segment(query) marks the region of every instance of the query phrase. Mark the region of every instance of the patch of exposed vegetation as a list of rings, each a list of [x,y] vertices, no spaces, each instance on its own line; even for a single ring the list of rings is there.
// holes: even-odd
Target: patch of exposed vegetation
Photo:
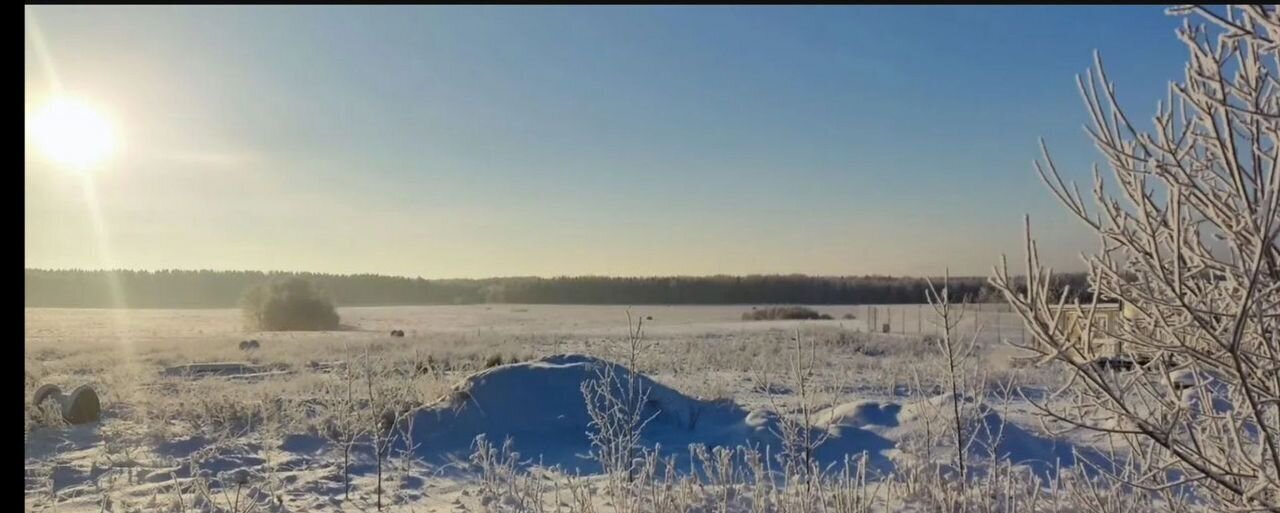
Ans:
[[[784,306],[780,307],[770,307],[753,309],[752,311],[744,313],[742,317],[743,320],[831,320],[832,316],[818,312],[810,308],[798,306]]]
[[[270,281],[249,289],[243,297],[242,304],[246,325],[250,329],[261,331],[318,331],[338,329],[340,320],[332,301],[308,280],[296,277],[289,277]]]

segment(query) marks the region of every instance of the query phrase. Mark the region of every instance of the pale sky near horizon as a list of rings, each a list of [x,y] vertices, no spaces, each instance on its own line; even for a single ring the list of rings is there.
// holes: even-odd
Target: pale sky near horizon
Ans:
[[[1097,244],[1057,203],[1032,171],[1041,135],[1070,175],[1089,182],[1089,165],[1101,159],[1081,130],[1087,116],[1074,84],[1099,49],[1132,117],[1149,120],[1169,81],[1180,79],[1186,52],[1173,33],[1181,21],[1155,6],[1103,7],[799,7],[477,7],[387,6],[375,7],[26,7],[25,100],[28,114],[52,97],[52,71],[65,94],[88,100],[114,125],[118,148],[99,168],[85,175],[60,169],[27,145],[24,173],[25,266],[42,268],[241,269],[390,274],[436,278],[529,275],[688,275],[765,273],[931,275],[986,275],[1003,252],[1021,262],[1023,213],[1029,214],[1045,260],[1060,270],[1080,270],[1079,255]]]

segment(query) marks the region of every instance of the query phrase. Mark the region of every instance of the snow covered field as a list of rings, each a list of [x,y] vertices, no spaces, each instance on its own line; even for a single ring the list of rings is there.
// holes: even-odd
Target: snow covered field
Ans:
[[[375,511],[453,511],[813,511],[933,510],[967,493],[1005,510],[1048,510],[1062,479],[1059,469],[1094,454],[1095,439],[1070,431],[1048,435],[1024,397],[1040,397],[1059,375],[1019,363],[996,339],[1021,336],[1017,319],[986,306],[958,328],[963,336],[982,324],[976,352],[964,369],[960,401],[952,402],[942,357],[922,333],[935,332],[927,306],[877,307],[876,323],[892,322],[891,333],[866,333],[867,306],[819,306],[833,321],[743,321],[746,306],[574,306],[488,305],[340,309],[344,332],[244,333],[237,310],[26,310],[26,508],[35,511]],[[57,416],[29,405],[34,389],[48,382],[67,390],[88,382],[98,389],[104,410],[101,422],[77,426],[58,425]],[[952,407],[961,408],[970,486],[959,492],[954,444]],[[185,364],[242,361],[222,374],[191,374]],[[626,472],[602,472],[609,460],[598,456],[624,446]],[[599,417],[599,411],[626,411],[634,404],[634,419]],[[644,326],[641,340],[632,339],[627,314]],[[615,440],[630,427],[636,432],[632,447]],[[239,341],[259,340],[260,350],[241,351]]]

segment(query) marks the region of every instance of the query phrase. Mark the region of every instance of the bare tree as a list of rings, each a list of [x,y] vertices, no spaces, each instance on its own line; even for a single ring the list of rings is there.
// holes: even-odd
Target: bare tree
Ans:
[[[938,320],[941,334],[935,341],[938,349],[944,358],[946,376],[950,392],[951,419],[953,423],[957,468],[959,472],[961,488],[965,488],[968,475],[966,464],[966,455],[974,433],[969,433],[967,440],[964,427],[972,413],[963,411],[965,403],[976,403],[977,399],[968,395],[973,383],[967,383],[964,366],[973,356],[980,327],[976,325],[972,334],[966,339],[957,334],[955,330],[967,312],[966,306],[963,302],[957,310],[950,298],[950,277],[948,269],[940,292],[929,279],[926,299],[933,309]]]
[[[342,458],[343,498],[348,500],[351,486],[350,477],[350,466],[352,452],[358,441],[366,432],[367,424],[360,416],[360,405],[355,394],[356,378],[352,355],[349,346],[344,344],[344,354],[346,358],[343,365],[338,368],[341,373],[341,382],[326,379],[321,396],[325,398],[323,404],[328,421],[324,431],[326,438],[341,448]]]
[[[1053,272],[1041,265],[1028,223],[1025,283],[1015,283],[1004,261],[991,280],[1025,322],[1032,338],[1020,346],[1070,370],[1071,380],[1055,397],[1035,403],[1056,419],[1108,435],[1128,449],[1119,465],[1098,467],[1120,482],[1153,492],[1188,488],[1213,510],[1280,512],[1280,265],[1280,172],[1280,99],[1277,80],[1280,15],[1275,7],[1247,6],[1216,8],[1189,6],[1170,9],[1169,13],[1189,18],[1177,33],[1189,52],[1185,80],[1170,86],[1167,99],[1158,105],[1152,131],[1141,131],[1121,109],[1101,61],[1077,81],[1092,120],[1087,131],[1106,159],[1115,184],[1106,184],[1095,166],[1093,197],[1098,209],[1089,209],[1075,184],[1067,185],[1042,142],[1043,158],[1035,167],[1054,195],[1101,240],[1099,252],[1086,257],[1094,300],[1086,305],[1053,296],[1047,287]],[[1092,365],[1094,336],[1112,337],[1130,351],[1155,358],[1146,368],[1119,373]],[[1103,325],[1096,305],[1101,301],[1120,303],[1131,313]],[[1070,310],[1079,320],[1081,336],[1071,336],[1064,323]]]
[[[411,413],[413,378],[417,362],[408,362],[406,366],[397,373],[391,362],[383,361],[375,361],[366,345],[363,360],[366,390],[366,432],[370,437],[370,448],[374,451],[376,476],[375,493],[377,510],[381,511],[383,507],[384,463],[390,455],[390,450],[396,439],[396,427],[405,417]]]
[[[650,388],[636,375],[638,359],[643,349],[643,319],[634,324],[628,310],[628,328],[627,361],[630,369],[619,369],[619,365],[612,362],[604,362],[595,369],[596,378],[583,381],[580,387],[591,422],[591,430],[587,434],[591,442],[593,454],[607,474],[611,475],[611,486],[631,481],[634,471],[634,464],[643,429],[658,413],[646,413],[646,406],[649,401]]]
[[[778,414],[777,428],[770,428],[771,433],[780,440],[782,452],[777,455],[787,476],[800,479],[806,496],[812,496],[814,479],[819,473],[816,451],[831,437],[830,431],[814,429],[821,406],[818,395],[830,397],[834,395],[829,387],[819,387],[814,381],[817,358],[817,343],[811,336],[807,345],[798,328],[792,339],[793,343],[784,376],[789,393],[794,394],[797,405],[794,415],[787,415],[775,399],[775,384],[770,375],[770,363],[764,363],[755,370],[758,388],[764,390],[774,412]]]

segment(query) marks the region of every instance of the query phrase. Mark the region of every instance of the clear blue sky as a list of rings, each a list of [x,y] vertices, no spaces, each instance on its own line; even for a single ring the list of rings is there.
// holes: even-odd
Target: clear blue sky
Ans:
[[[26,264],[33,267],[270,269],[381,273],[431,277],[586,274],[634,275],[739,273],[886,274],[986,274],[1003,251],[1020,258],[1022,214],[1029,212],[1049,263],[1079,270],[1078,255],[1096,244],[1052,199],[1030,167],[1042,135],[1073,176],[1088,179],[1088,166],[1099,158],[1080,128],[1087,119],[1073,81],[1099,48],[1133,117],[1148,120],[1169,81],[1180,78],[1186,53],[1173,31],[1182,22],[1159,7],[514,7],[328,7],[28,7],[25,77],[28,110],[49,99],[51,84],[33,26],[65,92],[92,100],[118,127],[120,150],[91,177],[96,203],[85,201],[83,180],[29,153],[25,165]]]

